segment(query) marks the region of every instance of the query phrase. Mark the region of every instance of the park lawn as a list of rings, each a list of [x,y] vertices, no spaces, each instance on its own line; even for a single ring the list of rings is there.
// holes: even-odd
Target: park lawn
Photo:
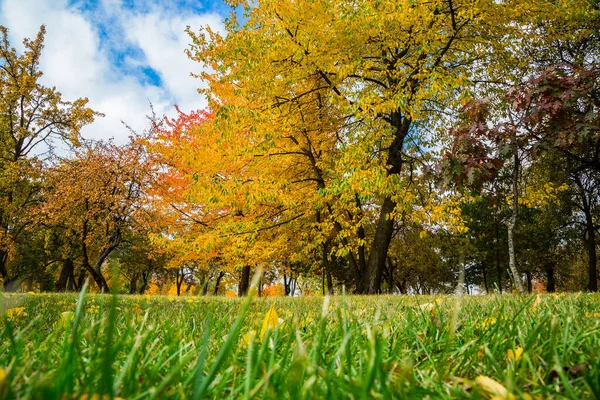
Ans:
[[[204,297],[127,296],[60,294],[4,294],[2,300],[0,359],[0,398],[118,398],[131,399],[174,398],[406,398],[413,399],[458,398],[600,398],[600,296],[595,294],[569,294],[514,296],[381,296],[361,297],[351,296],[251,299]]]

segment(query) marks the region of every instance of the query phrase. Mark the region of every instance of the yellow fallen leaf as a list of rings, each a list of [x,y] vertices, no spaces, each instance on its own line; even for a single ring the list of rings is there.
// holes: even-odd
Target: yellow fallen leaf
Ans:
[[[9,309],[6,311],[6,315],[10,318],[21,317],[21,316],[26,317],[27,315],[25,311],[26,310],[25,307],[17,307]]]
[[[541,303],[541,299],[539,295],[537,295],[533,305],[532,307],[532,311],[536,311],[536,310]]]
[[[519,347],[515,350],[509,349],[507,353],[507,356],[508,360],[513,360],[517,361],[520,359],[522,352],[523,354],[523,348],[521,347]]]
[[[585,312],[585,316],[588,317],[592,316],[592,317],[596,318],[600,318],[600,313],[596,312],[592,313],[588,312]]]
[[[7,379],[7,374],[5,370],[1,368],[0,369],[0,397],[4,398],[7,395],[8,391],[8,385],[6,381]]]
[[[492,396],[490,398],[501,399],[513,399],[515,396],[510,395],[507,389],[502,384],[491,378],[486,376],[478,376],[475,380],[476,385],[480,387],[483,391]]]
[[[255,330],[250,330],[250,331],[244,334],[242,339],[246,345],[249,345],[256,333]]]
[[[262,341],[263,340],[265,335],[269,329],[275,329],[278,325],[279,323],[279,319],[276,311],[274,307],[275,306],[271,306],[267,313],[263,322],[262,328],[260,333],[260,337]]]

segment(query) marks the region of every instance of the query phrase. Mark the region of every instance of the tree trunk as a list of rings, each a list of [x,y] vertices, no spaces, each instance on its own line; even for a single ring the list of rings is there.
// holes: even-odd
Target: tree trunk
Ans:
[[[498,286],[499,293],[502,294],[502,270],[500,264],[500,258],[499,227],[499,221],[495,221],[496,244],[496,267]]]
[[[248,293],[250,281],[250,267],[251,266],[247,265],[243,267],[241,272],[241,276],[238,288],[238,295],[239,297],[243,297],[247,295]]]
[[[329,258],[329,242],[325,241],[322,248],[323,278],[323,294],[325,294],[325,278],[327,281],[327,292],[329,295],[333,295],[334,291],[331,270],[331,264]]]
[[[3,250],[0,250],[0,274],[4,283],[8,282],[10,280],[8,276],[8,271],[6,267],[6,266],[8,259],[8,252]]]
[[[509,221],[508,230],[509,263],[509,267],[519,293],[524,293],[525,290],[516,266],[514,239],[514,230],[516,226],[518,211],[518,187],[519,167],[518,150],[515,136],[513,137],[511,145],[513,153],[513,161],[514,165],[513,172],[512,190],[513,198],[513,205],[511,217]]]
[[[531,271],[527,270],[526,272],[527,286],[527,291],[530,295],[532,292],[532,276]]]
[[[100,291],[101,292],[108,293],[109,289],[108,285],[103,275],[94,269],[89,263],[86,255],[82,264],[82,268],[86,270],[90,274],[97,285]]]
[[[394,222],[390,215],[394,209],[396,204],[390,197],[386,197],[381,207],[379,218],[376,228],[375,235],[372,244],[370,253],[359,288],[359,292],[363,294],[375,294],[379,293],[382,273],[385,266],[387,255],[393,232]]]
[[[87,278],[87,270],[83,268],[81,268],[80,271],[78,278],[77,285],[77,289],[78,291],[82,289],[85,282]]]
[[[207,279],[202,283],[202,296],[206,296],[208,292],[208,289],[210,281],[211,280]]]
[[[394,272],[396,268],[396,264],[392,262],[392,258],[388,257],[388,266],[389,264],[388,273],[388,293],[393,295],[394,291]]]
[[[130,279],[129,295],[130,294],[136,294],[137,292],[137,287],[138,277],[139,277],[138,273],[133,273]]]
[[[14,276],[9,276],[7,267],[8,259],[8,252],[4,251],[5,250],[0,250],[0,275],[2,276],[3,284],[3,288],[5,292],[14,292],[18,289],[19,285],[19,278],[18,274]]]
[[[147,290],[148,286],[148,283],[151,277],[151,273],[153,268],[151,260],[147,266],[148,267],[146,271],[142,271],[141,274],[141,284],[139,290],[139,294],[144,294],[145,290]]]
[[[62,292],[66,291],[69,278],[73,275],[74,267],[73,259],[69,257],[62,260],[62,266],[60,274],[58,279],[55,284],[55,292]]]
[[[67,291],[72,292],[78,290],[77,286],[77,283],[75,279],[75,274],[74,270],[75,269],[71,270],[71,273],[68,278],[67,285]]]
[[[184,274],[182,268],[178,268],[176,272],[176,282],[177,296],[180,296],[181,292],[181,287],[184,280]],[[181,274],[180,272],[181,270]]]
[[[458,296],[462,296],[464,291],[465,279],[465,256],[463,247],[461,245],[459,255],[459,271],[458,284],[456,289],[456,293]],[[467,291],[468,289],[468,284],[467,286]]]
[[[386,261],[389,247],[393,234],[394,220],[391,215],[395,208],[396,204],[391,197],[386,195],[383,200],[379,214],[374,237],[371,246],[368,260],[363,271],[363,275],[359,285],[359,292],[365,294],[376,294],[380,292],[380,288],[381,278]],[[403,115],[398,111],[390,113],[389,123],[395,128],[393,141],[388,149],[386,164],[388,176],[400,174],[402,169],[403,161],[402,153],[404,140],[408,134],[411,124],[411,120]]]
[[[118,234],[111,239],[111,244],[101,252],[93,267],[90,263],[87,250],[88,220],[84,220],[81,236],[82,263],[82,267],[88,271],[98,286],[100,292],[108,293],[109,289],[108,285],[100,269],[104,261],[112,251],[116,248],[117,244],[114,242],[120,242],[120,234]],[[86,211],[88,208],[88,203],[86,199]]]
[[[221,281],[225,274],[223,271],[220,271],[218,275],[216,280],[213,294],[216,296],[217,294],[218,296],[218,291],[220,284]]]
[[[588,255],[588,285],[587,290],[591,292],[598,292],[597,271],[596,237],[594,222],[592,213],[591,196],[588,196],[586,189],[580,177],[576,174],[575,181],[580,190],[580,195],[582,202],[582,209],[586,218],[585,225],[586,229],[584,234],[585,244]]]
[[[396,287],[397,287],[399,292],[404,295],[405,294],[407,293],[406,288],[406,280],[405,278],[402,282],[398,281],[397,280]]]
[[[290,294],[290,289],[291,277],[289,281],[288,278],[286,274],[284,272],[283,276],[284,284],[284,292],[285,296],[289,296]]]
[[[489,294],[489,291],[487,277],[487,273],[485,264],[482,264],[482,272],[484,284],[484,289],[485,287],[486,294]]]
[[[555,284],[555,280],[554,269],[555,267],[554,262],[547,262],[545,265],[545,269],[547,277],[546,290],[548,293],[552,293],[556,291]]]
[[[586,244],[588,255],[588,290],[591,292],[598,292],[597,265],[596,238],[596,234],[595,230],[593,226],[588,225],[587,230],[587,237]]]

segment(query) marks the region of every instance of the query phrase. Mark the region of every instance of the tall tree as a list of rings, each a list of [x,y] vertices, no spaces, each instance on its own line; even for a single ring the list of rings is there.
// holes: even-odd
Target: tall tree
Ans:
[[[300,122],[303,116],[301,98],[317,94],[331,104],[332,114],[345,117],[344,128],[335,132],[340,139],[336,146],[342,151],[336,172],[325,171],[325,175],[339,177],[338,184],[321,193],[341,192],[352,176],[360,178],[359,197],[352,190],[338,210],[355,210],[349,222],[351,234],[336,234],[337,238],[354,237],[353,246],[345,246],[358,277],[357,290],[363,293],[378,293],[397,216],[410,203],[410,180],[404,179],[410,165],[421,157],[428,137],[427,132],[439,126],[443,112],[456,107],[468,96],[475,81],[481,79],[482,66],[506,61],[507,55],[503,50],[505,39],[518,30],[511,22],[517,6],[491,2],[477,3],[456,1],[412,2],[382,1],[362,1],[358,4],[332,0],[308,3],[297,1],[281,2],[264,0],[257,2],[234,1],[246,9],[245,22],[240,26],[232,15],[226,37],[207,29],[203,34],[192,35],[194,42],[189,55],[212,68],[201,76],[210,86],[204,91],[210,97],[219,116],[228,119],[229,126],[238,131],[243,127],[272,124],[274,128],[267,130],[269,138],[287,136],[288,129],[279,129],[278,115],[284,114],[289,121]],[[376,215],[370,237],[364,235],[364,219],[375,211]],[[251,129],[257,143],[268,145],[272,140]],[[232,112],[234,96],[237,112]],[[343,224],[334,215],[334,223]]]
[[[99,114],[86,107],[88,100],[83,97],[72,102],[62,101],[62,96],[54,87],[50,88],[41,85],[39,81],[42,75],[39,66],[46,27],[42,26],[34,40],[24,39],[24,52],[20,54],[10,46],[7,28],[0,26],[0,272],[5,288],[9,289],[12,283],[18,281],[19,277],[7,269],[7,264],[16,241],[30,223],[29,217],[32,205],[36,202],[39,189],[40,159],[42,154],[53,149],[55,142],[77,144],[79,140],[79,132],[82,127],[92,122]]]

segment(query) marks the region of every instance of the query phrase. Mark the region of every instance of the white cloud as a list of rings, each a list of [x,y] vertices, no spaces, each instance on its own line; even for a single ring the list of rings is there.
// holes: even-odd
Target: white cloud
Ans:
[[[190,76],[190,72],[199,72],[199,64],[187,58],[184,53],[190,42],[190,38],[184,30],[186,26],[198,28],[202,26],[209,25],[217,29],[222,27],[219,15],[211,14],[186,18],[175,16],[165,18],[161,11],[155,11],[147,14],[126,16],[128,23],[124,25],[127,38],[141,48],[145,55],[147,64],[159,73],[165,87],[170,93],[174,93],[176,101],[184,110],[193,108],[198,106],[198,97],[197,88],[200,82],[196,79]]]
[[[209,24],[217,29],[222,29],[221,18],[216,14],[192,15],[184,18],[157,6],[150,12],[143,14],[124,8],[120,0],[103,0],[100,8],[93,13],[83,13],[63,0],[0,0],[0,24],[9,27],[11,43],[16,46],[26,37],[34,37],[42,23],[48,26],[41,68],[44,73],[43,83],[49,86],[56,86],[66,100],[73,100],[78,97],[88,97],[91,107],[107,115],[84,129],[84,136],[90,138],[105,138],[114,137],[119,142],[125,141],[129,133],[121,123],[121,119],[139,132],[148,126],[145,116],[149,113],[149,100],[159,115],[164,113],[173,114],[173,103],[179,104],[184,111],[205,106],[205,100],[196,92],[200,82],[190,76],[190,71],[198,72],[200,65],[186,58],[184,51],[190,40],[184,30],[187,25],[196,28]],[[161,88],[141,81],[132,72],[140,62],[153,69],[160,75],[162,83]],[[141,49],[142,58],[124,57],[125,69],[111,64],[111,51],[125,49],[128,45]],[[103,18],[110,22],[101,39],[97,22]]]

